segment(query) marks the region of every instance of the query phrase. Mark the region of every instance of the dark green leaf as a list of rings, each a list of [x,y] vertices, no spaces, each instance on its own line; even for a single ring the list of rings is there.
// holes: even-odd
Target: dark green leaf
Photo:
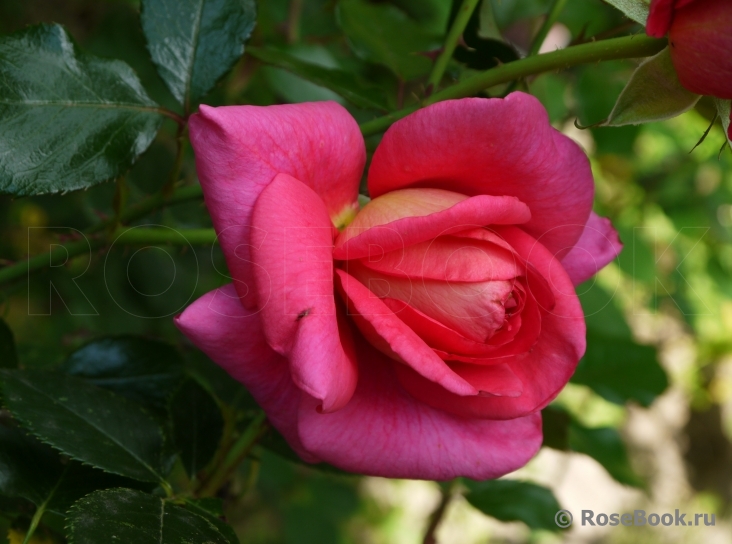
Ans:
[[[101,471],[74,461],[62,464],[58,453],[52,450],[49,446],[26,434],[22,429],[0,425],[0,495],[8,497],[23,497],[39,507],[43,504],[47,511],[64,515],[75,501],[94,490],[118,486],[137,487],[139,482]]]
[[[170,345],[163,342],[132,336],[102,338],[95,340],[72,353],[62,367],[63,371],[71,375],[82,377],[93,384],[145,404],[152,404],[158,407],[165,406],[170,397],[183,378],[184,362],[177,350]]]
[[[42,440],[71,457],[106,471],[143,481],[156,482],[162,480],[161,459],[163,444],[162,432],[142,408],[122,397],[89,384],[81,379],[51,372],[2,370],[0,374],[0,387],[5,405],[20,422]]]
[[[429,72],[431,65],[430,59],[418,54],[441,47],[439,36],[430,33],[393,5],[385,4],[372,4],[364,0],[342,0],[338,3],[337,18],[340,26],[346,35],[355,53],[366,60],[386,66],[395,74],[405,81]]]
[[[193,477],[208,464],[217,450],[223,433],[224,421],[218,405],[208,392],[194,380],[187,380],[174,395],[170,404],[170,411],[173,427],[174,444],[179,453],[184,466],[189,476]]]
[[[648,406],[668,387],[668,380],[664,371],[657,361],[657,353],[655,348],[636,344],[632,340],[609,336],[588,331],[586,352],[571,380],[572,382],[588,386],[608,401],[620,404],[633,400],[644,406]]]
[[[185,508],[205,518],[216,526],[221,533],[231,542],[238,543],[239,541],[233,529],[223,519],[224,515],[223,508],[223,503],[221,499],[213,498],[204,498],[202,499],[186,499],[183,505]]]
[[[615,105],[608,118],[601,126],[612,126],[617,127],[631,124],[633,125],[664,120],[677,116],[692,108],[700,100],[700,95],[688,91],[680,82],[670,56],[670,49],[667,47],[656,55],[645,60],[636,70],[619,96]]]
[[[15,343],[12,331],[5,322],[4,320],[0,319],[0,368],[15,368],[18,364],[17,354],[15,346]]]
[[[162,120],[156,105],[146,94],[134,72],[123,62],[96,58],[79,51],[63,28],[57,25],[40,25],[0,39],[0,133],[0,191],[17,195],[29,195],[67,191],[85,188],[116,177],[127,169],[152,141]]]
[[[37,505],[42,504],[63,472],[63,467],[56,452],[49,447],[29,436],[22,430],[18,428],[8,427],[0,424],[0,495],[8,497],[22,497]]]
[[[372,108],[386,110],[385,97],[378,89],[372,88],[349,73],[341,70],[327,68],[303,61],[284,52],[269,48],[260,48],[248,47],[248,53],[258,59],[268,64],[282,68],[311,82],[331,90],[338,94],[355,105],[364,108]]]
[[[480,482],[464,480],[470,492],[465,496],[469,503],[483,513],[503,521],[522,521],[533,529],[544,529],[552,531],[558,530],[555,520],[556,513],[561,508],[551,490],[533,483],[510,480],[496,480]]]
[[[221,532],[215,523],[207,518],[170,503],[160,498],[137,491],[120,488],[94,492],[77,502],[70,511],[67,536],[70,544],[97,544],[117,541],[121,544],[233,544],[237,542]],[[113,540],[109,536],[114,535]]]
[[[621,436],[616,429],[610,427],[592,428],[585,427],[573,420],[569,429],[569,444],[571,449],[577,452],[586,454],[599,462],[616,481],[628,485],[643,488],[645,485],[643,481],[634,471],[630,465],[626,449]]]
[[[242,384],[234,379],[224,370],[219,366],[211,361],[207,356],[198,350],[194,350],[187,357],[187,371],[222,403],[234,409],[253,410],[259,410],[259,407],[250,394]]]
[[[244,53],[244,43],[251,33],[256,20],[256,8],[254,0],[142,0],[142,24],[151,56],[162,77],[177,100],[188,108],[207,93]]]

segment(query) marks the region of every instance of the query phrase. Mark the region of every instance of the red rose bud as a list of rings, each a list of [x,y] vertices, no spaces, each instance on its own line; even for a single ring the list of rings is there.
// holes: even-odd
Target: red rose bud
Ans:
[[[648,35],[658,37],[668,34],[672,61],[682,85],[694,93],[714,96],[724,99],[732,99],[732,0],[652,0],[646,30]]]

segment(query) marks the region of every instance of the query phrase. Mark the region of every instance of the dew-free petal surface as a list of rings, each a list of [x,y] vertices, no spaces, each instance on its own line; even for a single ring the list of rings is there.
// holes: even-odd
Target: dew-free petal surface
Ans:
[[[573,283],[577,285],[589,279],[609,263],[619,254],[623,247],[617,233],[609,219],[601,217],[593,212],[590,217],[579,240],[569,253],[562,258],[561,262]]]
[[[323,401],[323,411],[337,410],[348,402],[356,386],[357,370],[348,327],[339,327],[334,288],[332,253],[334,230],[323,202],[313,190],[287,174],[279,174],[259,195],[252,216],[252,260],[261,318],[266,339],[271,347],[290,361],[293,379],[300,388]]]
[[[319,414],[313,408],[317,401],[304,396],[299,417],[299,432],[303,445],[315,456],[348,471],[384,477],[447,480],[460,476],[481,480],[499,477],[524,465],[539,449],[542,441],[541,416],[537,413],[510,421],[472,420],[461,418],[433,408],[411,397],[399,384],[395,376],[394,362],[362,340],[357,346],[361,377],[355,394],[347,406],[332,414]]]
[[[289,174],[311,188],[323,201],[329,216],[336,222],[343,221],[357,209],[358,189],[365,161],[365,146],[357,123],[343,107],[333,102],[266,106],[229,106],[214,108],[202,105],[199,112],[190,118],[190,139],[196,155],[197,170],[209,211],[238,293],[248,308],[253,308],[256,303],[252,282],[251,247],[250,243],[252,210],[259,193],[280,173]]]
[[[386,132],[373,157],[368,176],[368,187],[372,198],[406,187],[430,187],[446,189],[468,195],[504,195],[515,196],[529,207],[532,218],[522,227],[554,254],[563,256],[578,240],[591,211],[594,192],[593,180],[588,159],[577,144],[551,127],[546,111],[536,98],[525,93],[515,92],[502,99],[471,98],[445,101],[424,108],[393,124]]]

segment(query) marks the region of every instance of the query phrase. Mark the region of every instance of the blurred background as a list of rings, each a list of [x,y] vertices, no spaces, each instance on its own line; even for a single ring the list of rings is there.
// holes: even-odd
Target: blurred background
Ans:
[[[596,211],[612,218],[626,247],[621,255],[594,280],[578,288],[588,321],[589,349],[576,376],[545,416],[546,446],[530,464],[509,478],[529,480],[552,488],[561,506],[575,513],[575,527],[562,533],[533,528],[521,521],[500,521],[456,492],[435,535],[440,543],[532,542],[683,543],[732,543],[732,158],[719,125],[695,148],[713,118],[713,106],[703,99],[695,109],[670,121],[634,127],[577,129],[605,119],[637,63],[617,60],[545,75],[485,92],[496,97],[515,89],[531,92],[543,102],[555,127],[577,141],[590,156],[596,181]],[[450,1],[261,0],[249,52],[204,101],[209,104],[268,104],[337,99],[361,122],[414,102],[424,94],[431,52],[439,48],[450,16]],[[182,245],[143,249],[116,247],[63,262],[1,290],[0,311],[15,335],[19,360],[25,368],[58,366],[76,349],[98,336],[132,334],[167,340],[198,359],[173,326],[172,317],[200,295],[229,281],[219,248]],[[243,468],[228,497],[226,515],[244,543],[420,543],[445,490],[437,483],[350,476],[307,467],[278,454],[264,446]],[[61,22],[86,52],[125,61],[135,69],[152,99],[173,110],[178,107],[149,59],[139,21],[139,3],[132,0],[6,0],[0,4],[0,33],[10,33],[39,22]],[[18,198],[0,196],[0,265],[49,250],[59,232],[79,231],[112,214],[118,184],[106,183],[85,191],[58,196]],[[541,0],[485,0],[495,15],[493,29],[479,20],[450,65],[443,85],[526,54],[551,2]],[[542,51],[643,30],[601,0],[570,0],[542,46]],[[167,120],[157,139],[124,178],[124,197],[131,204],[163,188],[175,157],[176,125]],[[641,507],[649,512],[715,513],[714,527],[577,527],[581,509],[621,514]],[[211,226],[205,206],[196,200],[159,211],[137,223],[194,228]],[[344,74],[343,87],[359,90],[359,105],[280,66],[290,59]],[[192,150],[187,147],[182,170],[187,183],[196,184]],[[369,153],[378,145],[379,136],[367,138]]]

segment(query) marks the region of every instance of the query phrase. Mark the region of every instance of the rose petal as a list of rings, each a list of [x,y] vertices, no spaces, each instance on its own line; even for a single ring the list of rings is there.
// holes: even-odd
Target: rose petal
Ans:
[[[361,263],[371,269],[382,273],[414,279],[431,279],[454,282],[454,281],[475,282],[497,280],[510,280],[522,274],[523,269],[513,253],[492,243],[453,236],[442,236],[432,240],[411,245],[403,249],[361,259]]]
[[[357,261],[349,261],[347,271],[380,298],[393,298],[404,302],[469,339],[484,343],[503,325],[505,318],[504,304],[512,292],[513,281],[495,281],[470,283],[460,282],[449,283],[432,280],[413,281],[407,278],[386,275],[372,270],[362,265]]]
[[[369,170],[368,185],[371,196],[375,198],[388,192],[408,187],[437,187],[469,195],[512,195],[524,202],[531,211],[531,219],[523,227],[553,253],[562,257],[578,240],[592,208],[594,185],[588,159],[577,144],[551,127],[545,109],[536,98],[516,91],[503,99],[472,98],[444,101],[424,108],[395,123],[386,133],[375,153]]]
[[[315,398],[323,399],[323,411],[337,410],[347,403],[355,389],[357,378],[355,356],[349,348],[350,341],[348,328],[339,327],[334,296],[332,245],[334,231],[323,202],[313,190],[286,174],[280,174],[262,191],[256,203],[252,216],[253,233],[252,237],[254,273],[264,332],[270,346],[290,361],[293,379],[298,386]]]
[[[533,265],[544,278],[553,291],[555,302],[553,308],[543,308],[541,318],[541,333],[536,343],[525,353],[500,360],[508,365],[523,385],[522,395],[514,398],[506,397],[485,398],[479,397],[459,397],[444,391],[435,391],[416,380],[402,382],[411,394],[423,402],[435,407],[466,418],[510,419],[527,415],[546,406],[568,381],[585,349],[585,325],[583,313],[572,284],[565,270],[546,248],[520,229],[515,227],[500,227],[495,230],[516,250],[517,254]],[[529,277],[528,290],[534,291]],[[489,369],[494,365],[475,367]]]
[[[297,416],[301,393],[291,379],[287,360],[276,353],[266,344],[258,315],[253,315],[243,307],[232,284],[228,284],[199,298],[174,320],[176,325],[191,342],[247,388],[257,402],[265,411],[270,422],[285,438],[293,449],[307,462],[319,462],[318,458],[305,450],[299,438],[297,427]]]
[[[414,399],[399,386],[392,366],[408,368],[392,361],[362,340],[357,346],[361,369],[358,387],[350,403],[341,410],[330,414],[318,414],[313,408],[318,401],[303,398],[299,419],[300,438],[307,449],[323,460],[348,471],[384,477],[447,480],[460,476],[481,480],[499,477],[524,465],[540,449],[542,438],[540,413],[508,421],[460,418],[430,407]]]
[[[514,197],[492,196],[482,195],[470,198],[458,194],[440,190],[411,189],[394,192],[372,201],[357,215],[355,219],[336,239],[334,257],[341,260],[371,257],[387,252],[400,250],[411,245],[476,227],[501,224],[520,224],[529,220],[530,214],[528,207]]]
[[[248,309],[254,307],[250,238],[251,213],[258,195],[278,173],[290,174],[314,190],[323,201],[330,217],[336,222],[355,212],[359,185],[365,161],[365,147],[357,123],[343,107],[333,102],[266,106],[232,106],[213,108],[202,105],[199,113],[190,118],[190,139],[196,155],[197,171],[211,216],[238,292]]]
[[[623,248],[617,233],[609,219],[600,217],[593,211],[578,242],[572,249],[561,261],[574,285],[580,284],[593,276],[615,258]]]
[[[349,313],[365,337],[382,352],[408,365],[425,378],[458,395],[477,395],[478,391],[454,373],[446,363],[441,359],[378,298],[357,280],[342,270],[336,270],[340,285],[348,304]]]

